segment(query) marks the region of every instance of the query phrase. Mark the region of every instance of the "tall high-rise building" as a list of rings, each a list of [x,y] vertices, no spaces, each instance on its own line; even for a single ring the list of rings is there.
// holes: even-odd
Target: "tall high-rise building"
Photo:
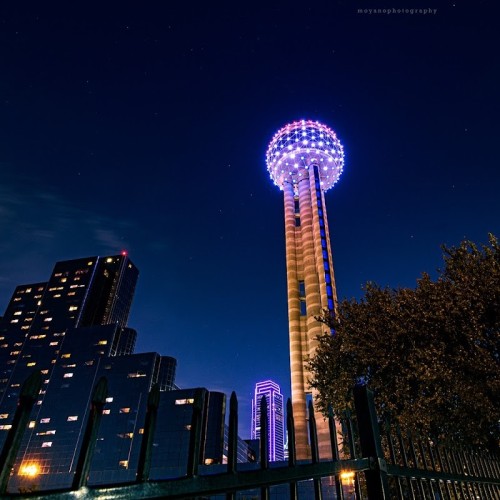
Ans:
[[[113,339],[114,354],[130,354],[135,346],[136,331],[125,327],[128,317],[139,272],[125,254],[108,257],[91,257],[60,262],[56,264],[48,282],[17,286],[0,324],[0,409],[2,415],[9,415],[0,425],[9,425],[17,403],[20,387],[32,371],[39,369],[48,381],[56,363],[61,356],[66,331],[73,328],[112,324],[121,327],[120,334]],[[0,432],[0,447],[5,437]]]
[[[322,324],[316,319],[325,309],[333,313],[336,308],[336,292],[324,193],[336,183],[343,169],[344,157],[343,148],[335,133],[325,125],[309,120],[302,120],[286,125],[277,132],[270,143],[266,154],[267,168],[272,180],[284,193],[285,235],[291,377],[292,400],[295,423],[297,458],[307,458],[310,453],[308,441],[307,418],[307,401],[309,396],[314,397],[309,387],[310,375],[305,364],[306,357],[314,355],[318,345],[317,336],[322,333]],[[320,456],[328,457],[331,453],[328,435],[328,426],[321,414],[316,413]]]
[[[284,460],[284,419],[283,396],[280,391],[279,385],[271,380],[266,380],[256,384],[254,394],[252,401],[252,418],[251,433],[252,439],[259,439],[261,434],[261,405],[262,397],[266,398],[267,405],[268,449],[270,461],[280,461]]]

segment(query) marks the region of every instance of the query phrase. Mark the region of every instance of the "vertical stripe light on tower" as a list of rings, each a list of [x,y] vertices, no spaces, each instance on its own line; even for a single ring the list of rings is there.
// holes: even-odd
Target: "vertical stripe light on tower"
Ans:
[[[295,422],[297,457],[301,459],[310,457],[307,424],[307,399],[309,395],[314,396],[309,387],[310,375],[305,365],[306,357],[314,355],[318,344],[316,337],[323,332],[322,324],[315,319],[325,310],[336,312],[336,293],[324,193],[336,183],[343,169],[344,159],[343,148],[334,131],[319,122],[303,120],[286,125],[276,133],[269,145],[266,156],[267,168],[272,180],[284,193],[285,231],[290,354],[292,400]],[[320,457],[328,459],[331,453],[327,422],[320,413],[315,412],[318,431]]]

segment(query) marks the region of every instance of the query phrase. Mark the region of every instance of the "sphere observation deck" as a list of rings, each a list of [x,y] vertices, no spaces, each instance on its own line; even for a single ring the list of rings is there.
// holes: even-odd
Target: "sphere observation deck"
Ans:
[[[304,174],[304,170],[317,164],[321,182],[321,187],[323,191],[330,189],[338,180],[343,170],[344,160],[343,148],[334,131],[328,127],[316,121],[306,120],[300,120],[287,125],[280,129],[274,136],[269,145],[266,155],[266,164],[271,178],[282,191],[285,183],[297,183]]]

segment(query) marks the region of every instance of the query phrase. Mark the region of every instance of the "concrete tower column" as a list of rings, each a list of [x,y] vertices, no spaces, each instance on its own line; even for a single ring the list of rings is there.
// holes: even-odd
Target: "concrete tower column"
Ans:
[[[300,242],[300,227],[296,226],[294,187],[292,183],[285,183],[283,188],[284,192],[286,259],[288,306],[290,358],[292,402],[295,421],[305,423],[307,418],[306,407],[306,388],[304,384],[304,365],[303,354],[306,341],[304,329],[301,325],[300,309],[299,280],[303,277],[302,262],[302,250],[299,246]],[[296,445],[297,453],[301,456],[307,456],[309,447],[307,429],[305,425],[296,425]]]

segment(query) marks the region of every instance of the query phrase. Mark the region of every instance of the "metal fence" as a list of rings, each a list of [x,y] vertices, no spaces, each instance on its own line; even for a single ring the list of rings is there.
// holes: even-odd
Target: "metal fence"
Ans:
[[[0,456],[0,497],[39,498],[61,500],[80,498],[122,499],[165,498],[205,498],[216,495],[224,495],[228,500],[250,491],[245,498],[269,499],[274,486],[281,485],[279,497],[295,498],[380,499],[500,499],[500,459],[491,453],[470,448],[453,449],[439,445],[431,440],[402,435],[398,428],[387,423],[380,424],[376,414],[372,392],[365,387],[355,387],[354,392],[355,411],[353,415],[345,414],[339,419],[342,427],[342,450],[339,450],[335,420],[332,412],[329,417],[332,460],[324,461],[319,459],[316,426],[311,404],[309,410],[309,429],[311,448],[311,460],[297,461],[294,441],[294,423],[291,402],[287,403],[287,422],[289,449],[289,462],[270,464],[268,458],[266,399],[261,400],[261,418],[260,463],[252,470],[245,470],[236,460],[238,419],[238,405],[235,393],[230,398],[228,462],[222,472],[206,474],[199,471],[199,462],[202,434],[202,409],[195,399],[191,427],[187,474],[181,478],[159,481],[149,481],[152,448],[159,401],[159,390],[155,386],[150,394],[136,481],[133,483],[87,488],[87,479],[98,429],[106,397],[106,379],[101,379],[94,390],[90,413],[73,483],[71,490],[17,495],[7,494],[7,484],[33,405],[37,398],[41,383],[40,374],[35,373],[24,383],[15,416]],[[300,486],[307,484],[306,493]]]

